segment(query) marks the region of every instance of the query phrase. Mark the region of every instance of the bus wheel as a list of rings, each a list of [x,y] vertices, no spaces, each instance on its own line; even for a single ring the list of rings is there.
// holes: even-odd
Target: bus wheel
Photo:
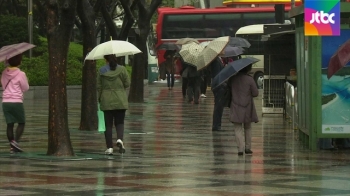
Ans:
[[[254,75],[254,79],[256,83],[258,88],[261,89],[263,88],[264,74],[262,72],[258,72]]]

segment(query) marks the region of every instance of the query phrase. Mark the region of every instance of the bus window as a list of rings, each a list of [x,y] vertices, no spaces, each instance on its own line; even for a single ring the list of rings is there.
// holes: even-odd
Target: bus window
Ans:
[[[163,28],[162,38],[165,39],[177,39],[187,37],[203,37],[204,35],[202,24],[203,19],[203,15],[201,14],[195,14],[190,16],[188,15],[167,15],[164,17]]]
[[[236,32],[240,27],[255,24],[262,24],[275,23],[275,19],[274,12],[253,12],[239,13],[233,12],[231,13],[222,13],[214,14],[210,13],[206,14],[185,14],[181,15],[177,14],[170,14],[164,16],[162,32],[162,39],[178,39],[186,37],[199,38],[215,38],[223,36],[235,36]]]
[[[215,33],[211,32],[210,33],[206,32],[207,34],[206,38],[214,38],[222,36],[233,36],[235,35],[235,31],[243,25],[241,23],[240,25],[241,17],[241,13],[225,13],[223,14],[207,14],[205,15],[204,26],[209,29],[211,29],[216,32]]]

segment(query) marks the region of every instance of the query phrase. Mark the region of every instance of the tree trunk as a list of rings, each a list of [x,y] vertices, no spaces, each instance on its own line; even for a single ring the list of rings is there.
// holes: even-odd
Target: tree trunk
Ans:
[[[145,71],[148,67],[148,53],[146,45],[147,37],[150,31],[150,23],[152,16],[159,5],[161,4],[162,0],[152,0],[152,1],[148,9],[145,0],[137,0],[138,12],[138,28],[139,30],[135,37],[135,45],[143,52],[134,56],[133,66],[131,78],[131,83],[129,95],[129,102],[138,103],[142,103],[144,100],[144,84],[143,82],[145,78]]]
[[[147,53],[144,52],[145,51],[147,50],[146,46],[147,34],[146,35],[139,33],[141,34],[136,34],[135,39],[135,46],[141,50],[143,52],[138,54],[134,55],[132,67],[131,82],[129,96],[128,98],[129,102],[136,103],[142,103],[144,99],[144,79],[145,75],[144,68],[148,66],[147,59]],[[145,29],[141,30],[140,28],[140,31],[146,31]],[[142,21],[139,21],[139,27],[141,22]]]
[[[75,12],[77,5],[77,0],[47,0],[47,16],[48,40],[49,62],[49,111],[48,134],[48,148],[47,155],[62,156],[73,156],[74,154],[70,138],[70,134],[68,124],[67,96],[66,89],[66,82],[67,60],[69,43],[75,19]]]
[[[88,60],[84,62],[82,77],[82,92],[81,111],[80,130],[97,130],[98,125],[97,110],[97,105],[96,72],[96,62]],[[82,24],[83,44],[83,58],[96,46],[95,27],[95,14],[93,8],[90,4],[88,0],[78,0],[78,7],[77,11]]]

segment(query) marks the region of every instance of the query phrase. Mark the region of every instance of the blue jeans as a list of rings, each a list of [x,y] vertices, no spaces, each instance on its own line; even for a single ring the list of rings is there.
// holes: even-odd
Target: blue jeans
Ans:
[[[225,103],[225,99],[223,99],[224,94],[226,90],[225,91],[225,87],[218,87],[213,90],[214,98],[214,106],[213,117],[212,126],[212,130],[221,130],[221,121],[223,113]]]
[[[174,79],[174,74],[172,74],[168,72],[166,72],[167,76],[167,86],[170,87],[174,87],[174,83],[175,77]]]

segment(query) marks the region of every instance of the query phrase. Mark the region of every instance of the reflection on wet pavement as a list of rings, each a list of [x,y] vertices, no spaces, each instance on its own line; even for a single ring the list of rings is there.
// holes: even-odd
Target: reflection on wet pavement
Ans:
[[[25,100],[27,126],[21,144],[26,153],[11,155],[6,137],[4,118],[1,114],[0,151],[0,195],[156,195],[278,195],[350,195],[350,164],[349,151],[339,151],[335,152],[325,151],[311,152],[303,148],[297,140],[298,135],[284,119],[282,115],[259,115],[260,122],[253,125],[252,156],[238,157],[234,133],[228,119],[228,110],[225,109],[223,120],[223,131],[212,133],[211,127],[213,96],[209,89],[207,94],[208,98],[201,98],[199,105],[188,104],[182,97],[180,84],[176,84],[174,90],[167,90],[165,83],[145,86],[145,104],[131,104],[127,113],[125,138],[126,152],[123,156],[118,154],[108,157],[103,154],[105,147],[104,136],[96,131],[77,131],[80,119],[80,100],[69,100],[69,124],[71,132],[71,138],[76,156],[67,158],[46,156],[47,140],[48,100]],[[256,99],[257,112],[261,114],[261,100]]]

